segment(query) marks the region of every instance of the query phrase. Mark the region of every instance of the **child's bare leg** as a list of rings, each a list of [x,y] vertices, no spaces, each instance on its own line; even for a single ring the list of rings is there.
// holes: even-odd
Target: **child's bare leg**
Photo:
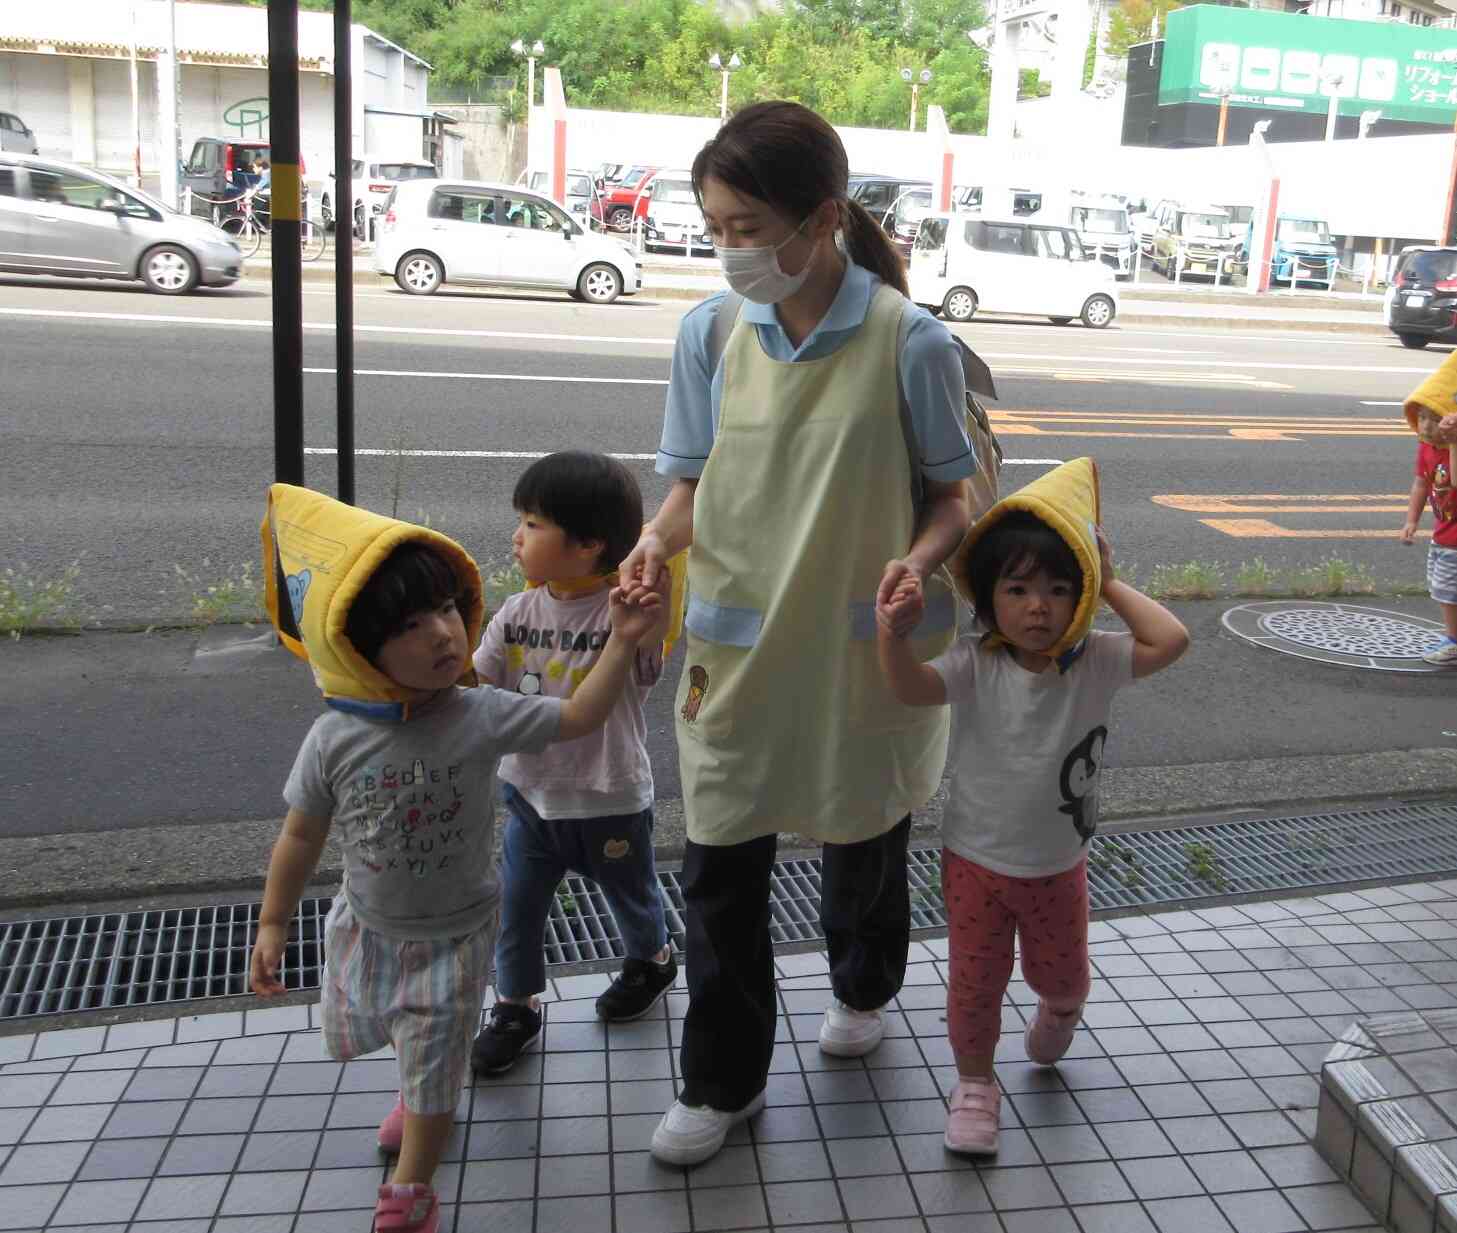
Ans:
[[[442,1156],[454,1122],[454,1111],[427,1115],[415,1114],[406,1107],[402,1143],[396,1167],[391,1180],[394,1184],[422,1183],[430,1185]]]
[[[1447,636],[1457,642],[1457,604],[1439,603]]]

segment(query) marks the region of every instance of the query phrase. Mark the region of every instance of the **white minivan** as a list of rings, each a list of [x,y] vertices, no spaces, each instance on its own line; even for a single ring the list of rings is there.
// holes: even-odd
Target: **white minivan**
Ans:
[[[1118,292],[1112,269],[1086,251],[1072,228],[1017,221],[993,221],[963,214],[933,213],[922,220],[911,255],[909,281],[912,300],[955,321],[968,321],[977,311],[1043,316],[1060,325],[1079,317],[1089,328],[1106,328],[1117,314]]]
[[[446,282],[564,290],[577,299],[604,304],[639,291],[639,270],[635,253],[622,241],[589,231],[548,198],[518,186],[472,181],[410,181],[395,187],[378,228],[374,260],[376,272],[393,276],[400,289],[413,294],[431,294]]]

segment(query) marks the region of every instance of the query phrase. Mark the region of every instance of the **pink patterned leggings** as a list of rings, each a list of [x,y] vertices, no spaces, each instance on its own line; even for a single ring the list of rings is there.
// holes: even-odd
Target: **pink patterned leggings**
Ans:
[[[949,923],[948,1031],[953,1051],[959,1059],[993,1047],[1001,1032],[1001,1003],[1012,973],[1014,938],[1019,938],[1024,981],[1055,1011],[1075,1010],[1085,1001],[1091,982],[1087,937],[1089,905],[1085,861],[1056,876],[1025,879],[997,874],[944,848],[942,855],[942,887]]]

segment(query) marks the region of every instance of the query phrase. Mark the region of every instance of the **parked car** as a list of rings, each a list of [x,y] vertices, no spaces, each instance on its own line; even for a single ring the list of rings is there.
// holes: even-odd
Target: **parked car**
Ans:
[[[408,181],[394,188],[377,230],[374,264],[377,272],[392,275],[402,290],[414,294],[431,294],[447,283],[562,289],[578,299],[604,304],[639,291],[637,257],[625,243],[613,237],[593,233],[544,196],[519,187],[478,181]]]
[[[220,137],[202,137],[195,140],[182,174],[182,188],[192,190],[190,213],[215,222],[228,208],[225,203],[241,195],[260,178],[253,170],[255,162],[270,162],[270,142]]]
[[[1071,228],[1014,221],[991,221],[961,214],[930,213],[921,222],[910,262],[909,281],[912,300],[955,321],[967,321],[978,311],[1045,316],[1060,326],[1079,316],[1089,328],[1106,328],[1118,313],[1118,291],[1111,269],[1090,257]]]
[[[898,197],[888,213],[888,230],[892,243],[905,261],[909,261],[920,222],[932,208],[932,196],[930,187],[917,187],[904,190]]]
[[[1271,282],[1289,282],[1293,288],[1303,281],[1317,282],[1329,286],[1333,285],[1338,263],[1337,250],[1331,240],[1327,222],[1305,215],[1279,214],[1271,263]],[[1247,221],[1241,252],[1246,257],[1253,249],[1253,221]]]
[[[692,185],[691,172],[685,169],[660,171],[652,178],[644,229],[644,246],[649,251],[702,252],[713,253],[713,241],[703,217]]]
[[[1412,246],[1401,249],[1385,298],[1385,317],[1387,325],[1406,347],[1420,349],[1432,342],[1457,342],[1457,247],[1439,246]]]
[[[903,193],[911,189],[925,189],[928,193],[932,187],[930,181],[889,175],[871,174],[853,174],[849,177],[848,194],[850,200],[857,202],[880,223],[889,235],[894,235],[894,218],[889,214]]]
[[[243,260],[235,242],[211,223],[178,213],[143,192],[99,172],[28,155],[0,154],[0,268],[10,272],[143,281],[153,292],[181,295],[199,285],[226,286],[240,278]]]
[[[1151,265],[1174,281],[1188,275],[1207,276],[1217,283],[1229,274],[1239,246],[1239,239],[1232,230],[1229,215],[1217,204],[1184,204],[1167,199],[1157,208],[1152,241]]]
[[[351,174],[353,203],[354,232],[362,238],[368,238],[370,222],[382,213],[393,189],[399,184],[414,180],[429,180],[438,178],[438,172],[432,163],[417,159],[385,159],[368,154],[365,158],[352,160]],[[327,227],[334,225],[336,195],[333,185],[334,177],[331,172],[328,185],[321,189],[320,211]]]
[[[0,151],[10,151],[28,154],[39,154],[37,140],[33,131],[14,113],[0,111]]]
[[[1112,269],[1118,278],[1131,278],[1134,240],[1126,206],[1113,197],[1074,197],[1069,212],[1069,222],[1077,233],[1084,247]]]
[[[649,197],[646,189],[659,168],[638,165],[628,168],[619,182],[606,184],[603,194],[604,219],[608,228],[617,231],[627,231],[632,227],[634,220],[645,219],[648,211]]]
[[[599,224],[603,221],[602,199],[597,187],[597,179],[590,172],[583,170],[568,170],[566,174],[565,193],[567,211],[585,227],[592,227],[592,220]],[[549,197],[551,189],[549,173],[541,171],[531,173],[527,186],[533,191]]]

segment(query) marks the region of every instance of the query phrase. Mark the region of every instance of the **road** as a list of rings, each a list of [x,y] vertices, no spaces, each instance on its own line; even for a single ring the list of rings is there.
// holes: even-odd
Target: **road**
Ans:
[[[1387,580],[1420,579],[1419,553],[1396,544],[1413,445],[1395,404],[1439,360],[1378,336],[1070,327],[979,321],[956,328],[991,365],[1003,395],[992,411],[1008,457],[1005,486],[1018,487],[1056,460],[1092,453],[1102,466],[1106,520],[1121,559],[1145,577],[1154,566],[1197,560],[1232,567],[1257,555],[1276,567],[1299,567],[1336,554]],[[254,558],[262,493],[272,474],[270,301],[265,283],[171,300],[126,287],[0,280],[0,333],[5,361],[0,393],[0,535],[7,561],[45,574],[79,558],[78,604],[92,618],[142,623],[184,616],[191,598],[175,567],[200,581],[220,580]],[[357,388],[358,498],[363,504],[449,530],[489,564],[507,560],[511,487],[526,460],[542,452],[576,446],[624,454],[639,471],[650,507],[665,489],[652,471],[673,336],[687,303],[636,298],[600,308],[558,298],[447,292],[424,300],[387,290],[358,293]],[[335,484],[333,290],[310,285],[305,294],[307,483],[331,492]]]
[[[1084,329],[979,321],[958,329],[993,366],[1002,392],[993,414],[1008,456],[1004,486],[1020,486],[1059,459],[1092,453],[1102,466],[1106,521],[1125,570],[1198,560],[1233,566],[1258,555],[1274,566],[1297,566],[1338,554],[1383,578],[1420,583],[1423,553],[1395,542],[1414,444],[1394,405],[1438,360],[1366,335]],[[266,284],[172,300],[125,288],[31,283],[0,281],[0,568],[26,565],[44,575],[80,558],[77,594],[86,614],[136,626],[186,616],[192,597],[176,570],[217,581],[255,560],[263,493],[272,473],[270,306]],[[513,482],[531,455],[576,445],[629,455],[653,506],[665,487],[652,471],[672,342],[685,302],[637,299],[597,308],[557,298],[448,293],[424,300],[373,290],[357,297],[359,501],[449,531],[488,565],[507,562]],[[191,635],[26,640],[0,650],[1,838],[276,817],[279,784],[319,701],[308,676],[286,655],[204,662]],[[1339,755],[1448,745],[1450,681],[1352,673],[1236,645],[1218,631],[1219,604],[1181,608],[1197,634],[1189,660],[1120,700],[1109,767],[1175,768],[1275,757]],[[307,482],[330,492],[335,484],[331,289],[309,287],[306,296]],[[650,700],[650,747],[664,809],[678,807],[670,680]],[[1427,600],[1387,600],[1426,613]]]

